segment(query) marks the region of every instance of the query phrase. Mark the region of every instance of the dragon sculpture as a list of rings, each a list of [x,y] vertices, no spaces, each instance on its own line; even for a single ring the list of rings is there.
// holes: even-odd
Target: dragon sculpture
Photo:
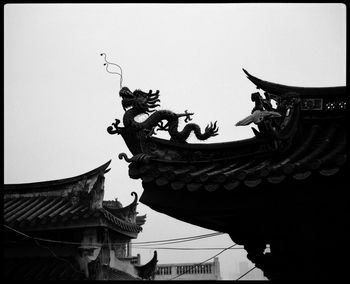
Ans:
[[[185,117],[185,122],[187,123],[191,118],[192,113],[185,112],[180,115],[168,110],[155,110],[155,108],[159,106],[159,90],[154,93],[151,90],[147,93],[140,90],[136,90],[132,93],[127,87],[123,87],[120,91],[119,94],[122,99],[122,105],[125,112],[123,118],[124,127],[119,127],[120,120],[116,119],[114,123],[107,128],[108,133],[113,134],[123,134],[124,131],[133,131],[137,132],[144,131],[148,137],[155,133],[155,130],[159,130],[168,131],[171,141],[185,143],[192,131],[199,140],[205,140],[210,137],[218,135],[218,128],[216,123],[210,123],[205,129],[204,133],[201,133],[201,129],[197,124],[191,123],[186,124],[181,132],[178,129],[180,117]],[[149,116],[144,122],[138,122],[134,119],[141,114],[145,114]],[[167,120],[166,125],[162,122]]]

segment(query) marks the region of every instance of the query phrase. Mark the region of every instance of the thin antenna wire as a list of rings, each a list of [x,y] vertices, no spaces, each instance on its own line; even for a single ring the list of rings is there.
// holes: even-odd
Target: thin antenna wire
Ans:
[[[122,73],[123,73],[122,70],[121,66],[118,65],[118,64],[107,61],[106,54],[104,53],[99,54],[102,56],[104,56],[105,63],[104,64],[106,67],[106,71],[111,74],[118,74],[120,77],[120,90],[122,87],[123,76]],[[112,72],[108,70],[109,65],[113,65],[118,67],[120,69],[120,73],[116,72]]]

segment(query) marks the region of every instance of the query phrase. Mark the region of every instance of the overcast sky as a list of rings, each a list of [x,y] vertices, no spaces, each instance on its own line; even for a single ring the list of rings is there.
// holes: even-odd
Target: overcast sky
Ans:
[[[262,79],[282,84],[309,87],[344,86],[346,82],[346,6],[341,4],[55,4],[7,4],[5,8],[4,53],[4,122],[4,173],[5,183],[25,183],[67,178],[85,173],[112,159],[111,170],[105,177],[105,200],[117,198],[126,206],[133,201],[132,191],[142,194],[141,180],[129,180],[127,163],[118,159],[118,154],[124,152],[130,155],[122,137],[109,135],[105,130],[114,120],[123,116],[119,93],[119,77],[106,72],[100,52],[106,53],[108,60],[123,66],[123,85],[131,89],[160,90],[161,108],[181,112],[187,109],[195,114],[192,120],[203,128],[211,121],[218,121],[219,135],[209,139],[206,143],[237,140],[254,136],[250,127],[234,127],[235,123],[249,114],[253,106],[249,95],[257,90],[243,73],[242,68]],[[140,203],[137,212],[147,215],[147,221],[137,241],[177,238],[213,232],[177,220],[156,212]],[[220,251],[176,251],[158,250],[159,263],[184,262],[201,262]],[[246,259],[244,250],[225,251],[219,258],[223,279],[236,279],[237,263]],[[181,247],[226,247],[233,244],[227,235],[199,241],[180,244]],[[153,256],[153,249],[135,250],[134,254],[141,253],[142,264]],[[199,142],[192,138],[190,142]]]

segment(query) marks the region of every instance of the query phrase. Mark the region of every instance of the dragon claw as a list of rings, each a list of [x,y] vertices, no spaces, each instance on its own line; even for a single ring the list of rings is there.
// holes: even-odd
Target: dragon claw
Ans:
[[[111,124],[115,127],[116,128],[117,128],[120,122],[120,120],[119,119],[115,119],[115,122]]]
[[[121,134],[124,128],[122,127],[118,127],[118,126],[120,122],[120,120],[119,119],[115,119],[115,122],[111,123],[113,124],[107,128],[107,132],[110,134]]]
[[[163,120],[162,122],[161,120],[157,125],[158,126],[157,130],[162,131],[167,131],[169,130],[169,126],[167,122],[164,126]]]
[[[184,111],[185,115],[185,120],[184,120],[187,124],[187,122],[192,120],[191,115],[193,115],[193,113],[188,113],[188,110],[186,110]]]

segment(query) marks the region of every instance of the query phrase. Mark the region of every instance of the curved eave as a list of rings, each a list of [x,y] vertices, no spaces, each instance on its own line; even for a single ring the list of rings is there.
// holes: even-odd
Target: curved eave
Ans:
[[[144,225],[146,221],[146,213],[145,215],[137,216],[136,217],[136,224],[140,226]]]
[[[137,237],[135,236],[142,231],[142,227],[136,224],[121,219],[110,212],[109,211],[102,208],[100,210],[105,217],[107,219],[115,225],[120,229],[123,230],[120,232],[123,232],[128,235],[128,233],[131,233],[134,234],[129,236]]]
[[[237,153],[231,153],[227,150],[221,152],[213,151],[211,159],[203,159],[200,155],[197,161],[188,161],[168,160],[152,159],[147,163],[131,163],[129,167],[129,176],[134,179],[141,178],[145,184],[153,182],[159,187],[168,186],[175,190],[184,189],[191,191],[203,190],[214,191],[224,188],[229,191],[242,184],[252,188],[266,181],[273,184],[282,182],[288,175],[298,180],[306,178],[312,173],[324,175],[332,175],[339,171],[347,161],[346,144],[347,133],[343,125],[335,123],[329,123],[325,126],[310,124],[305,124],[302,133],[302,137],[295,138],[293,143],[287,150],[280,152],[270,150],[256,149],[256,152]]]
[[[227,142],[213,143],[180,143],[156,137],[150,137],[149,140],[154,143],[168,147],[169,146],[184,150],[214,150],[221,149],[219,150],[226,149],[238,149],[242,147],[246,147],[250,145],[255,145],[268,142],[271,139],[263,139],[255,137],[239,140]]]
[[[113,214],[117,216],[122,215],[126,215],[131,211],[135,210],[136,206],[137,206],[138,196],[136,192],[133,192],[130,194],[134,196],[134,198],[133,202],[126,206],[121,208],[116,208],[110,207],[106,205],[104,205],[105,209],[109,211]]]
[[[75,183],[85,178],[88,178],[97,174],[101,172],[106,173],[110,170],[106,168],[110,165],[111,161],[110,159],[109,161],[102,165],[86,173],[73,177],[62,179],[47,181],[31,183],[11,184],[6,184],[4,185],[4,189],[6,193],[15,192],[19,191],[20,192],[33,190],[48,189],[59,186],[69,185],[70,184]]]
[[[154,251],[154,253],[153,257],[149,262],[144,265],[139,266],[135,266],[136,270],[138,271],[138,275],[143,279],[150,279],[150,278],[155,271],[158,260],[157,257],[157,251]]]
[[[243,157],[262,156],[270,155],[274,150],[268,146],[272,144],[272,138],[263,138],[255,137],[231,142],[213,143],[204,144],[196,143],[179,143],[154,137],[150,137],[143,148],[143,153],[151,154],[151,160],[164,163],[185,164],[203,164],[203,163],[235,159]]]
[[[301,87],[284,85],[271,82],[262,80],[254,76],[249,73],[244,69],[243,69],[248,79],[256,85],[258,89],[261,89],[271,94],[278,95],[282,95],[289,92],[295,92],[303,96],[308,97],[316,97],[337,96],[346,96],[346,86],[324,87]]]

